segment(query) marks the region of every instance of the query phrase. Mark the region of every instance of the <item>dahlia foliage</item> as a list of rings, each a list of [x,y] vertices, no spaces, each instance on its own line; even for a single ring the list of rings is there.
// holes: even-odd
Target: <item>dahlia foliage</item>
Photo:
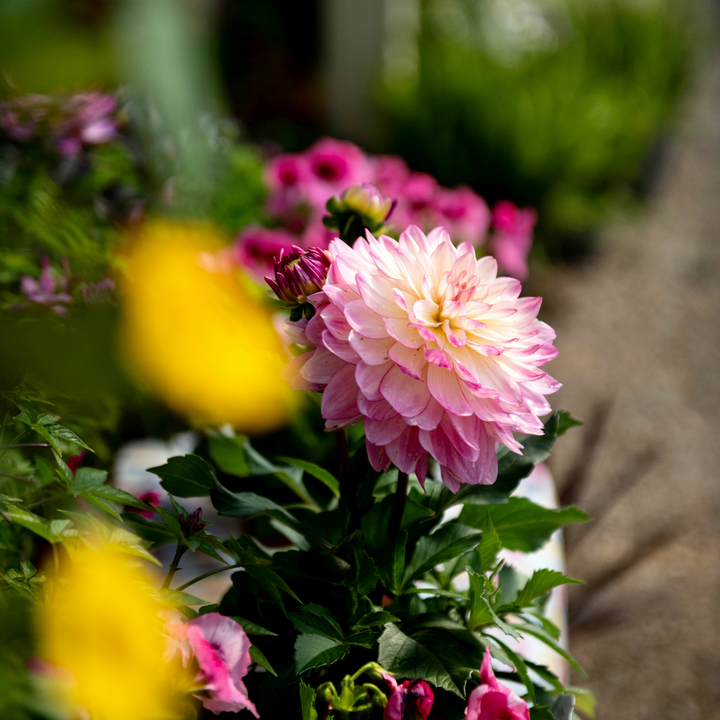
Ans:
[[[13,246],[0,256],[0,324],[7,342],[0,359],[0,718],[31,720],[205,720],[215,715],[320,720],[566,720],[573,704],[591,709],[586,693],[566,687],[570,667],[581,670],[561,643],[561,622],[545,606],[563,607],[556,589],[578,581],[543,566],[540,551],[563,526],[589,519],[577,508],[546,507],[524,496],[527,479],[565,431],[578,422],[546,400],[560,385],[543,369],[556,355],[554,330],[538,318],[541,298],[520,296],[536,215],[505,201],[492,208],[470,188],[443,189],[430,175],[412,172],[399,157],[369,155],[353,144],[324,138],[302,153],[277,155],[264,163],[265,200],[256,163],[258,224],[240,223],[226,236],[211,219],[158,218],[168,207],[144,194],[138,211],[112,214],[111,191],[99,182],[127,127],[111,96],[86,94],[60,101],[37,96],[0,103],[1,197],[21,198],[12,214]],[[64,195],[76,192],[87,201],[63,224]],[[85,181],[97,194],[82,196]]]
[[[377,471],[393,464],[405,473],[415,473],[422,484],[427,476],[430,455],[440,463],[443,482],[453,491],[465,484],[491,484],[496,480],[498,442],[519,453],[523,449],[512,433],[542,434],[543,426],[538,417],[551,410],[545,397],[560,387],[540,366],[557,356],[552,328],[537,319],[540,298],[519,298],[521,288],[518,280],[497,276],[497,263],[489,256],[476,260],[474,247],[469,242],[454,246],[447,232],[440,227],[426,235],[412,226],[395,241],[387,236],[359,238],[351,248],[336,239],[330,246],[331,263],[323,290],[308,297],[316,311],[311,319],[284,325],[293,342],[314,348],[293,359],[283,373],[295,389],[323,391],[322,412],[328,430],[347,427],[362,419],[370,462]]]

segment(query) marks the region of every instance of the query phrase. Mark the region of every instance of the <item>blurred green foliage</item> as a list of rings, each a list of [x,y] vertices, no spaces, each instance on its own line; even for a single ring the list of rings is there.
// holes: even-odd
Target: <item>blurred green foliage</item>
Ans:
[[[663,1],[636,4],[614,0],[602,3],[513,1],[423,0],[417,77],[387,78],[378,99],[389,129],[391,149],[406,158],[411,165],[434,175],[444,184],[468,183],[491,201],[504,197],[539,208],[538,234],[550,251],[571,250],[563,241],[594,230],[613,208],[630,199],[669,126],[690,71],[694,38],[689,6]]]

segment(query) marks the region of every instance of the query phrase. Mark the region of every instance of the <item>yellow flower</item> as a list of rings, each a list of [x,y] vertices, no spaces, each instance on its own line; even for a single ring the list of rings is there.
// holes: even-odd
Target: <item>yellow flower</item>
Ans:
[[[241,431],[260,432],[278,427],[287,419],[290,401],[287,387],[278,377],[283,365],[282,350],[267,307],[249,294],[234,273],[212,261],[214,252],[221,246],[222,238],[207,225],[153,220],[142,228],[130,248],[127,258],[125,279],[122,285],[124,317],[122,341],[132,366],[172,409],[212,424],[229,423]]]
[[[127,564],[127,559],[108,548],[99,551],[83,548],[73,553],[71,562],[58,583],[55,597],[38,610],[37,621],[39,652],[41,658],[67,675],[70,694],[75,705],[99,720],[162,720],[179,716],[179,679],[163,659],[164,649],[163,622],[158,613],[165,607],[148,593],[149,580],[141,571]]]

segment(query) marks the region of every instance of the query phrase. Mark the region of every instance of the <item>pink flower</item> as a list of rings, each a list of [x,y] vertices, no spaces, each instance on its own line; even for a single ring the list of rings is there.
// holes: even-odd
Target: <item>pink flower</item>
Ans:
[[[465,713],[466,720],[530,720],[528,705],[522,699],[496,679],[493,672],[489,647],[487,647],[480,671],[481,684],[473,690],[470,695]]]
[[[479,246],[484,242],[491,219],[490,212],[485,201],[470,188],[462,185],[454,190],[438,189],[434,203],[434,208],[437,214],[439,223],[444,226],[453,237],[471,242],[475,247]]]
[[[250,651],[251,644],[242,627],[234,620],[216,613],[208,613],[189,622],[169,624],[165,626],[170,639],[168,650],[169,659],[180,649],[185,667],[193,655],[199,665],[199,673],[196,681],[202,683],[209,696],[202,698],[204,708],[216,714],[223,712],[238,712],[243,709],[249,710],[256,717],[260,717],[255,706],[249,699],[246,688],[242,680],[251,664]]]
[[[154,491],[148,491],[138,496],[139,500],[151,506],[160,506],[160,496],[158,492]],[[151,519],[154,513],[154,511],[140,509],[129,506],[125,506],[122,511],[126,512],[135,513],[147,519]]]
[[[274,276],[264,278],[279,299],[291,306],[302,305],[307,302],[307,297],[319,291],[324,285],[330,263],[330,258],[327,252],[316,247],[306,251],[294,245],[289,253],[283,249],[274,261]]]
[[[299,191],[309,178],[309,171],[306,160],[302,155],[294,154],[281,154],[268,161],[265,170],[265,181],[271,192]]]
[[[83,450],[78,453],[67,458],[67,465],[73,474],[74,475],[79,467],[81,466],[84,458],[87,452]]]
[[[340,192],[351,186],[368,180],[370,173],[370,164],[364,152],[358,147],[352,143],[329,138],[322,138],[307,150],[304,155],[309,171],[309,185],[307,191],[311,202],[317,207],[324,209],[325,204],[331,196]]]
[[[61,109],[66,116],[57,126],[55,131],[57,136],[56,147],[60,154],[66,156],[77,156],[82,150],[84,145],[91,145],[108,143],[114,139],[117,133],[117,123],[113,115],[116,108],[116,99],[111,95],[96,93],[84,93],[72,96]]]
[[[384,155],[386,156],[378,156],[372,160],[373,170],[373,177],[372,181],[378,188],[385,197],[395,198],[399,196],[409,176],[409,170],[404,160],[397,156]]]
[[[21,292],[33,303],[49,307],[59,315],[66,315],[68,311],[64,304],[72,303],[72,298],[67,292],[69,270],[65,260],[63,264],[63,275],[57,279],[53,274],[48,258],[44,256],[41,260],[41,272],[38,281],[27,275],[22,277],[20,283]],[[17,309],[28,307],[27,302],[13,306]]]
[[[295,389],[323,391],[321,409],[328,430],[345,427],[363,418],[369,460],[377,471],[393,463],[404,473],[415,472],[421,483],[427,475],[430,454],[442,467],[442,480],[455,492],[461,484],[493,484],[497,475],[496,445],[501,442],[519,454],[522,447],[513,437],[513,431],[542,435],[540,416],[551,410],[544,396],[556,391],[560,385],[539,367],[557,356],[552,328],[536,319],[541,298],[518,298],[522,287],[516,279],[497,277],[497,264],[491,256],[476,260],[473,246],[467,242],[455,247],[446,231],[438,227],[426,237],[417,227],[409,227],[397,241],[385,236],[360,238],[350,247],[337,240],[330,244],[331,266],[323,290],[308,299],[317,310],[308,324],[285,323],[295,342],[315,348],[293,359],[282,373]]]
[[[524,279],[528,274],[527,258],[532,245],[533,230],[537,219],[537,213],[532,207],[521,208],[508,201],[502,201],[497,203],[493,211],[493,225],[496,233],[491,245],[491,249],[497,259],[500,266],[510,275],[519,279]]]
[[[426,720],[433,706],[434,695],[428,683],[423,680],[413,681],[406,681],[399,685],[393,676],[388,673],[382,673],[383,679],[389,683],[392,692],[384,711],[383,720]]]
[[[286,231],[281,229],[270,229],[255,226],[244,229],[237,237],[232,254],[236,263],[250,272],[260,283],[265,275],[273,272],[275,259],[279,257],[282,252],[290,253],[292,249],[297,243],[297,238]]]

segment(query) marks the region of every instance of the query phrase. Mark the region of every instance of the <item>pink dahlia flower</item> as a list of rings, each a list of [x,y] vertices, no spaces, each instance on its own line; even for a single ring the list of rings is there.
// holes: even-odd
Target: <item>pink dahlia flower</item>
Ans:
[[[520,208],[508,201],[499,201],[493,209],[493,224],[495,232],[491,248],[501,268],[510,275],[519,279],[527,278],[528,271],[527,258],[532,246],[533,232],[537,217],[536,211],[532,207]]]
[[[257,226],[251,226],[240,232],[230,253],[234,262],[249,271],[261,283],[265,275],[273,272],[275,259],[280,257],[283,252],[290,253],[297,242],[297,238],[283,229],[268,229]]]
[[[223,712],[238,712],[244,708],[259,718],[255,705],[249,700],[246,688],[242,680],[251,664],[250,651],[251,644],[242,627],[234,620],[216,613],[208,613],[189,622],[169,624],[165,626],[171,641],[168,650],[169,660],[180,649],[185,667],[193,655],[200,670],[196,681],[202,684],[209,697],[201,697],[204,708],[216,714]]]
[[[330,197],[343,191],[350,186],[366,181],[370,174],[370,164],[364,152],[358,147],[352,143],[329,138],[322,138],[305,152],[304,156],[309,172],[309,184],[307,189],[311,202],[319,208],[324,209],[325,204]]]
[[[397,241],[385,236],[360,238],[350,247],[337,240],[329,245],[332,262],[323,290],[308,298],[317,310],[310,321],[285,324],[294,342],[315,348],[293,359],[282,373],[295,389],[323,391],[321,410],[328,430],[344,427],[363,419],[369,460],[377,471],[393,463],[404,473],[415,472],[421,483],[427,476],[429,454],[441,465],[443,482],[455,492],[461,484],[493,484],[497,475],[496,445],[501,442],[520,454],[522,446],[513,438],[513,431],[542,435],[542,424],[538,417],[551,409],[545,397],[560,386],[539,367],[556,356],[553,329],[536,319],[541,298],[519,298],[521,283],[511,278],[497,277],[497,262],[489,255],[477,261],[473,246],[467,242],[455,247],[446,231],[439,227],[425,236],[417,227],[409,227]]]
[[[439,189],[434,202],[434,208],[438,216],[439,223],[456,239],[469,241],[476,247],[482,245],[485,239],[491,220],[490,210],[484,200],[469,187],[462,186],[453,190],[445,189]]]
[[[490,648],[488,647],[481,666],[480,675],[481,683],[470,695],[465,713],[466,720],[530,720],[529,708],[521,698],[495,678],[491,662]]]
[[[382,673],[382,678],[390,684],[391,694],[383,714],[383,720],[426,720],[432,708],[434,700],[434,694],[428,683],[423,680],[413,681],[406,681],[399,685],[393,676],[388,673]]]

